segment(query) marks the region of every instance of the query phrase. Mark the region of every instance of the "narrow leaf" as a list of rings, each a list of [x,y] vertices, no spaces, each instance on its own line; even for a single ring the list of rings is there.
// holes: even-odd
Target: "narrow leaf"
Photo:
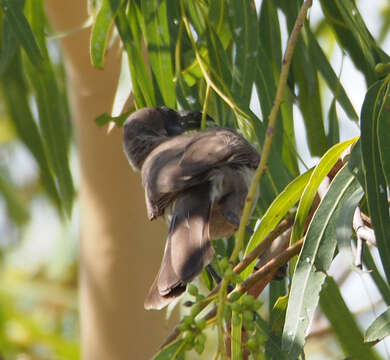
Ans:
[[[250,240],[245,251],[245,255],[249,254],[265,237],[268,233],[274,229],[275,227],[292,207],[296,204],[300,197],[312,174],[312,170],[309,171],[299,176],[293,181],[279,194],[265,213],[257,230]],[[243,278],[246,278],[252,273],[255,261],[246,268],[242,274]]]
[[[14,57],[16,52],[20,45],[18,39],[11,26],[9,22],[7,17],[4,17],[2,31],[1,47],[0,58],[0,77],[4,74],[8,67],[8,66]],[[24,0],[14,0],[15,6],[19,6],[23,12]]]
[[[138,17],[140,11],[137,5],[134,1],[131,1],[129,5],[128,14],[126,12],[126,8],[124,4],[119,10],[116,19],[116,25],[128,56],[133,91],[137,109],[138,108],[156,105],[156,101],[153,84],[143,57],[142,51],[141,32]]]
[[[283,334],[282,347],[288,355],[288,359],[295,360],[302,350],[307,329],[311,322],[318,303],[320,290],[333,257],[336,246],[335,232],[340,210],[360,185],[358,181],[346,164],[335,177],[315,213],[307,231],[304,244],[298,259],[294,275],[292,281],[290,294]]]
[[[328,115],[329,129],[327,136],[328,147],[330,147],[338,143],[339,141],[339,121],[337,115],[335,99],[333,99],[333,100],[330,107]]]
[[[353,257],[351,245],[352,233],[352,226],[354,213],[360,201],[364,194],[364,192],[361,186],[359,186],[346,202],[342,208],[340,212],[339,219],[337,223],[336,233],[338,246],[339,251],[345,256],[350,265],[354,264],[353,263]]]
[[[378,360],[379,358],[374,351],[368,344],[364,344],[363,336],[353,316],[346,305],[341,295],[336,283],[333,278],[328,276],[321,291],[320,302],[321,307],[331,324],[333,330],[339,341],[340,345],[344,351],[345,355],[352,359],[367,360]]]
[[[387,111],[384,106],[386,102],[388,84],[378,81],[369,88],[365,97],[361,113],[361,143],[363,166],[363,170],[366,186],[366,194],[369,211],[374,228],[378,248],[387,280],[389,281],[390,277],[390,244],[388,240],[388,235],[390,232],[390,221],[385,178],[382,169],[378,146],[378,120],[383,116],[387,116],[382,113]]]
[[[169,34],[169,29],[167,19],[167,0],[162,0],[156,3],[154,0],[143,0],[141,3],[142,14],[145,22],[146,38],[147,41],[148,55],[152,71],[158,85],[163,101],[163,105],[174,108],[176,107],[176,101],[175,88],[173,80],[173,74],[171,48]]]
[[[121,4],[121,0],[103,0],[101,7],[98,13],[92,30],[91,37],[91,41],[90,52],[92,63],[95,67],[99,68],[103,68],[107,42],[110,35],[110,30],[115,17],[118,10]]]
[[[325,177],[329,172],[345,149],[356,141],[358,138],[354,138],[334,146],[326,152],[314,170],[301,198],[298,208],[290,241],[292,244],[299,240],[303,235],[305,228],[306,219],[319,186]]]
[[[37,125],[32,115],[30,108],[26,82],[23,73],[19,54],[13,58],[7,71],[1,80],[1,85],[5,102],[12,121],[17,131],[20,138],[34,156],[39,166],[40,170],[42,183],[49,195],[56,204],[58,208],[62,208],[54,177],[49,165],[48,159],[45,152],[43,142]]]
[[[383,278],[381,273],[378,269],[371,253],[372,250],[365,244],[363,251],[363,259],[364,263],[378,290],[381,294],[385,303],[390,307],[390,288],[388,282]]]
[[[23,12],[23,7],[21,7],[19,1],[11,0],[0,0],[0,4],[7,19],[16,37],[25,50],[27,55],[36,68],[40,70],[42,69],[43,61],[44,59],[41,52],[37,42],[35,38],[31,28]]]
[[[130,109],[132,110],[127,111],[122,114],[118,116],[112,116],[107,113],[104,113],[99,116],[95,119],[96,124],[99,126],[103,126],[109,123],[110,122],[114,122],[116,126],[121,127],[124,123],[129,115],[134,111],[134,109]]]
[[[374,320],[374,321],[369,327],[366,331],[364,338],[365,343],[366,342],[370,342],[379,341],[386,337],[386,336],[390,335],[390,310],[389,308]]]
[[[389,89],[390,85],[388,83],[386,91],[384,95],[383,104],[378,116],[377,134],[378,138],[378,144],[381,164],[383,173],[385,177],[387,185],[390,189],[390,143],[389,139],[390,129],[390,102]]]
[[[32,27],[37,37],[38,41],[45,56],[45,70],[40,74],[32,67],[30,62],[26,60],[24,63],[28,76],[35,91],[39,115],[39,121],[45,148],[45,152],[51,168],[54,172],[58,184],[61,201],[66,214],[69,216],[71,212],[74,196],[74,189],[73,182],[69,166],[68,155],[69,136],[68,119],[65,118],[66,113],[62,112],[63,105],[59,89],[59,85],[53,69],[53,65],[49,59],[45,41],[45,25],[44,4],[43,0],[28,0],[26,6]]]
[[[162,349],[159,353],[154,356],[153,360],[171,360],[178,359],[178,357],[180,350],[183,346],[184,345],[184,341],[183,339],[179,339],[168,345]]]
[[[251,2],[247,0],[234,0],[228,2],[229,9],[228,13],[228,17],[231,27],[232,36],[236,49],[233,64],[233,72],[232,93],[234,98],[241,108],[246,110],[249,109],[250,97],[254,80],[253,73],[257,59],[258,25],[256,11]]]
[[[351,120],[358,121],[358,115],[355,110],[345,90],[327,58],[314,35],[310,29],[308,29],[309,50],[312,57],[319,71],[323,77],[332,93],[346,113]]]

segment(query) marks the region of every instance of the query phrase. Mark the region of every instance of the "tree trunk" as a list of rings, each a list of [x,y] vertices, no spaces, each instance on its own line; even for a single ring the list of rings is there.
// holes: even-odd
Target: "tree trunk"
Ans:
[[[153,354],[169,329],[162,312],[146,312],[143,308],[143,301],[160,263],[167,231],[162,223],[148,223],[146,215],[143,191],[139,174],[132,173],[122,150],[121,130],[115,129],[107,136],[106,129],[97,127],[94,120],[101,113],[110,112],[119,75],[121,50],[117,44],[108,49],[104,70],[96,70],[91,66],[89,56],[89,39],[90,29],[83,29],[63,38],[61,42],[69,76],[69,90],[78,149],[80,169],[81,238],[80,305],[82,355],[87,360],[146,359]],[[74,29],[80,26],[87,18],[87,1],[73,0],[64,1],[46,0],[46,6],[53,28],[58,32]]]

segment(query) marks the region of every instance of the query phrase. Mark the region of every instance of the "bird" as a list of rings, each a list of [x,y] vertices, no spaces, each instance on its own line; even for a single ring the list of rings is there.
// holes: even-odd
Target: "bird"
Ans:
[[[244,137],[234,130],[228,128],[215,126],[199,132],[202,113],[197,111],[183,110],[178,111],[162,106],[142,108],[130,114],[123,126],[123,145],[125,154],[133,170],[141,172],[142,184],[145,190],[145,199],[148,219],[153,220],[162,216],[170,227],[160,268],[151,286],[144,303],[144,309],[162,309],[185,291],[187,285],[213,260],[214,250],[210,240],[232,236],[237,230],[251,181],[260,159],[260,154]],[[207,116],[212,123],[211,117]]]

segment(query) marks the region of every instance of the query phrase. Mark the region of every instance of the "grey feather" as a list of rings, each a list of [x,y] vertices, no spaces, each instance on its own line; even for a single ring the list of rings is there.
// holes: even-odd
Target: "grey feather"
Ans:
[[[170,229],[160,269],[145,301],[145,309],[160,309],[184,291],[187,283],[193,280],[212,259],[214,251],[209,240],[224,236],[231,236],[237,229],[237,223],[230,222],[228,214],[233,214],[235,218],[240,218],[253,173],[259,163],[259,154],[243,137],[233,130],[217,127],[205,131],[186,134],[180,134],[185,130],[198,126],[201,118],[200,113],[182,112],[184,115],[167,108],[146,108],[133,113],[126,122],[124,128],[124,150],[133,168],[141,170],[142,182],[144,187],[148,215],[151,220],[163,215],[170,225]]]

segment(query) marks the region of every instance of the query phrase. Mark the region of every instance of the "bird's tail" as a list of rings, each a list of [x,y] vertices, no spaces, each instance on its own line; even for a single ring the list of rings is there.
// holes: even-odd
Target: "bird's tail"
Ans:
[[[166,306],[175,298],[185,291],[187,283],[199,274],[205,266],[209,264],[213,257],[214,251],[210,241],[209,231],[210,201],[210,185],[206,183],[192,188],[178,196],[172,207],[172,217],[171,224],[160,269],[158,274],[151,287],[144,303],[145,309],[160,309]]]

